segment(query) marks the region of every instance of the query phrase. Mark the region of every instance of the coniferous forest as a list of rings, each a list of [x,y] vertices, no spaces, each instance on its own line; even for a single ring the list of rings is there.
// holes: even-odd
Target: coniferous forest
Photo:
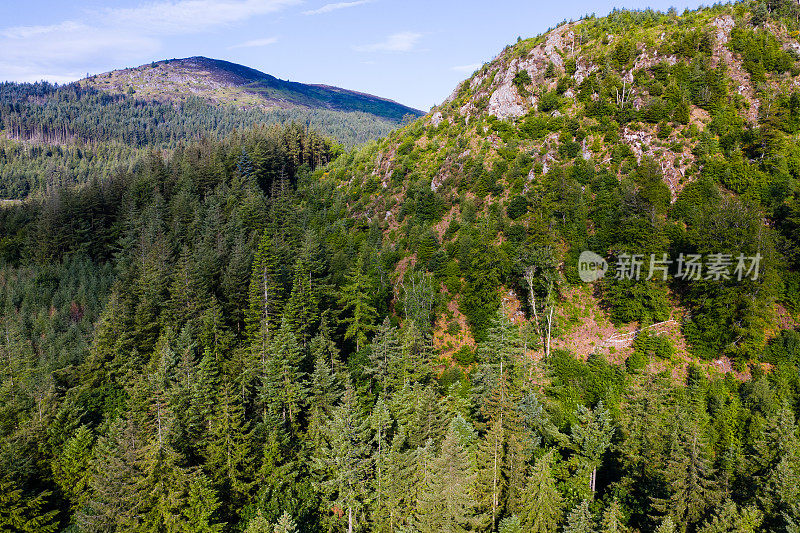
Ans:
[[[281,111],[281,119],[265,120],[264,111],[220,109],[199,100],[174,105],[45,84],[0,86],[0,190],[9,202],[0,203],[0,532],[202,532],[795,533],[800,531],[800,193],[798,55],[799,10],[793,1],[723,4],[688,12],[621,11],[560,25],[543,36],[517,42],[484,66],[427,116],[401,126],[329,111]],[[707,269],[699,278],[612,275],[624,258],[660,254],[732,257],[727,277]],[[593,284],[581,282],[577,256],[585,249],[609,258],[611,272]],[[755,271],[736,277],[736,254],[761,259]]]
[[[129,170],[138,166],[148,150],[171,150],[184,143],[206,138],[220,138],[258,126],[293,123],[302,125],[333,139],[345,148],[384,136],[399,124],[379,116],[357,111],[348,112],[317,108],[238,108],[231,106],[217,106],[192,95],[175,104],[109,94],[90,87],[76,85],[56,86],[46,83],[22,84],[0,82],[0,153],[0,198],[21,199],[65,187],[101,179],[120,170]]]

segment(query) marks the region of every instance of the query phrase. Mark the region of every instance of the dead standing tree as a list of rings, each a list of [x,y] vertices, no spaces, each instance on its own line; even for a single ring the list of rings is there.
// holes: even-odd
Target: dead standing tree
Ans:
[[[545,358],[549,357],[550,351],[557,289],[558,271],[553,259],[550,248],[535,252],[531,265],[527,267],[524,273],[524,277],[528,290],[529,304],[531,308],[533,327],[537,335],[541,340]]]

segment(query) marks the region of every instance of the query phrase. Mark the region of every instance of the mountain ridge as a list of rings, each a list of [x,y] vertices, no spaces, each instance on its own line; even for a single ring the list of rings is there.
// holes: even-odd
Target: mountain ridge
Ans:
[[[315,108],[342,111],[357,111],[369,113],[384,119],[400,122],[406,115],[423,116],[423,112],[390,99],[362,92],[324,84],[308,84],[281,79],[253,68],[228,61],[200,56],[163,60],[130,68],[119,69],[91,76],[75,83],[112,93],[120,93],[163,101],[177,101],[192,95],[217,103],[230,104],[241,107],[284,108]]]

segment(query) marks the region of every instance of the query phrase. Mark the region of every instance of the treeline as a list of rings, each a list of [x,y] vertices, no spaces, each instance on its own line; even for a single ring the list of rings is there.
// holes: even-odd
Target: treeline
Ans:
[[[24,199],[30,196],[43,196],[60,189],[86,183],[135,168],[147,151],[116,143],[84,143],[80,141],[65,145],[50,145],[42,143],[23,143],[0,138],[0,199]]]
[[[0,380],[0,525],[10,531],[503,531],[572,532],[661,531],[789,531],[800,518],[800,447],[795,417],[800,397],[796,339],[787,334],[771,353],[775,366],[767,375],[754,365],[751,382],[706,377],[699,369],[691,368],[684,381],[607,363],[600,355],[583,362],[560,350],[537,362],[525,350],[542,345],[537,335],[511,321],[496,299],[480,342],[469,360],[461,363],[438,358],[431,343],[432,322],[447,302],[422,263],[396,278],[399,245],[383,237],[378,225],[350,217],[345,196],[311,170],[331,157],[330,149],[288,129],[270,129],[228,139],[195,143],[165,159],[153,152],[143,166],[106,181],[0,211],[3,267],[0,271]],[[532,243],[530,286],[540,295],[554,274],[545,250]],[[439,209],[418,190],[406,216],[428,220]],[[652,341],[636,345],[641,357],[651,357]],[[485,224],[468,217],[464,226]]]
[[[22,199],[31,195],[44,194],[56,188],[100,180],[119,171],[130,170],[140,164],[149,149],[175,150],[180,146],[203,138],[218,139],[259,126],[301,124],[347,147],[379,138],[396,128],[399,124],[364,113],[350,113],[320,109],[240,109],[233,106],[214,105],[194,96],[175,104],[143,100],[121,95],[112,95],[76,84],[58,86],[43,82],[31,84],[0,83],[0,199]]]
[[[115,95],[78,84],[59,86],[45,82],[22,84],[6,82],[0,85],[0,125],[11,137],[23,140],[35,140],[52,144],[64,144],[79,140],[86,142],[119,142],[136,147],[152,146],[173,147],[182,141],[196,140],[202,136],[224,137],[236,130],[242,130],[255,125],[267,125],[295,122],[304,124],[347,145],[353,145],[382,136],[392,130],[397,124],[367,114],[305,109],[277,110],[255,108],[241,109],[234,106],[218,106],[192,96],[174,104],[143,100],[124,95]]]

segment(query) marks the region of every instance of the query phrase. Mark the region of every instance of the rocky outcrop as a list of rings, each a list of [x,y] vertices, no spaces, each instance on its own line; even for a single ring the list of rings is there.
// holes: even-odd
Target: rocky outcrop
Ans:
[[[502,84],[498,89],[493,92],[489,101],[488,112],[489,114],[502,119],[521,116],[527,113],[529,106],[524,104],[516,89],[511,82]]]

